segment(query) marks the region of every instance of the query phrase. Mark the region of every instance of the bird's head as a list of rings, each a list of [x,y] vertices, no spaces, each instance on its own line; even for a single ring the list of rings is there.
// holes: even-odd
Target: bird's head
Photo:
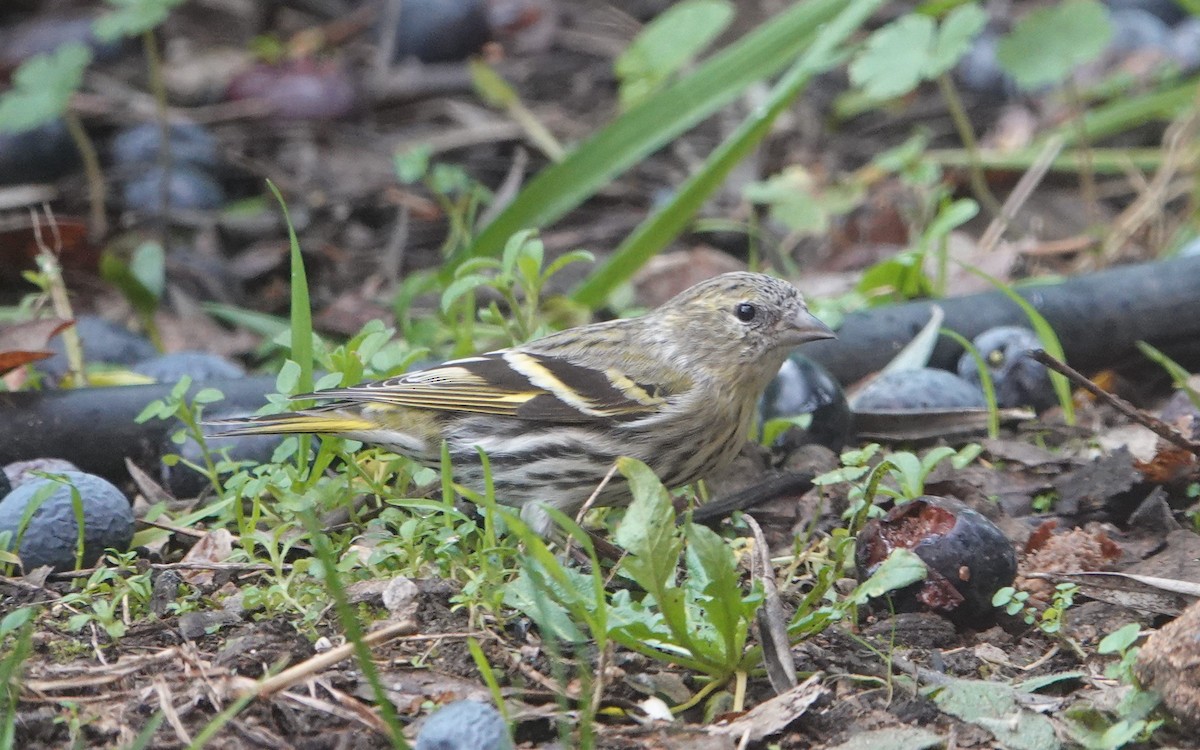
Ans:
[[[701,356],[714,362],[730,359],[743,362],[758,362],[765,357],[781,359],[790,349],[802,343],[836,337],[832,330],[810,313],[800,292],[787,282],[758,273],[738,272],[724,274],[702,282],[684,291],[658,309],[655,314],[665,326],[674,331],[679,341],[686,342],[690,351],[684,352],[685,356]]]

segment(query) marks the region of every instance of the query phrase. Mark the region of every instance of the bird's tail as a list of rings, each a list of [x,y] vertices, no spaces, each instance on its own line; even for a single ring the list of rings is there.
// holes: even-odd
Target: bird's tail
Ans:
[[[252,417],[223,419],[204,422],[207,427],[218,428],[208,437],[230,437],[250,435],[306,433],[325,433],[334,434],[374,429],[378,426],[364,418],[343,412],[313,410]]]

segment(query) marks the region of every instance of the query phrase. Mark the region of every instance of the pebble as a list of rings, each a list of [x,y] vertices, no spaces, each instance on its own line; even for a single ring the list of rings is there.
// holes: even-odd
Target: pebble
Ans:
[[[81,564],[88,567],[99,560],[106,547],[125,551],[133,538],[134,519],[130,502],[120,490],[103,478],[81,472],[68,471],[59,474],[66,483],[43,477],[26,482],[9,493],[0,503],[0,532],[9,531],[15,541],[23,518],[31,503],[40,496],[45,498],[30,517],[17,549],[25,571],[48,565],[57,570],[70,570],[76,567],[76,548],[78,533],[72,487],[78,492],[84,519],[84,548]]]

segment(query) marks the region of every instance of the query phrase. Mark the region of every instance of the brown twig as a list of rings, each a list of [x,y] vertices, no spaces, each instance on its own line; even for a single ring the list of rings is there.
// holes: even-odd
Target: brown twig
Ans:
[[[210,562],[180,562],[176,563],[152,563],[148,565],[149,569],[158,571],[173,570],[223,571],[237,573],[269,572],[276,570],[275,566],[262,563],[232,563]],[[60,580],[88,577],[104,567],[99,567],[68,571],[60,571],[52,574],[51,579]],[[291,570],[291,564],[285,564],[281,569],[286,572]]]
[[[1138,409],[1123,399],[1106,391],[1086,377],[1063,362],[1050,355],[1042,349],[1032,353],[1033,359],[1068,378],[1071,382],[1088,391],[1102,401],[1139,424],[1149,429],[1163,439],[1200,457],[1200,441],[1190,439],[1168,424]]]
[[[256,697],[262,698],[292,686],[309,678],[341,661],[351,658],[354,654],[354,643],[348,642],[326,652],[318,654],[275,675],[264,680],[255,687]],[[410,620],[404,620],[387,626],[363,636],[362,641],[369,646],[374,646],[394,639],[398,636],[412,633],[416,624]]]

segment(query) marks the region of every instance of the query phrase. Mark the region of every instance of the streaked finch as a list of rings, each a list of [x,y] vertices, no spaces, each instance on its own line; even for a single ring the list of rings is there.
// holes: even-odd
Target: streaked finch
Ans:
[[[443,440],[448,446],[456,481],[481,493],[485,482],[477,448],[488,454],[497,501],[522,508],[522,515],[543,533],[550,523],[539,507],[542,503],[573,514],[589,499],[618,456],[630,456],[647,464],[669,488],[690,484],[729,465],[744,444],[759,396],[794,346],[835,335],[809,312],[799,291],[788,283],[760,274],[739,272],[721,275],[693,286],[647,315],[568,329],[519,346],[446,362],[436,367],[374,382],[295,397],[331,399],[329,403],[303,411],[225,421],[226,435],[323,432],[375,444],[438,468]],[[624,480],[616,474],[595,499],[598,505],[619,505],[629,500]]]

